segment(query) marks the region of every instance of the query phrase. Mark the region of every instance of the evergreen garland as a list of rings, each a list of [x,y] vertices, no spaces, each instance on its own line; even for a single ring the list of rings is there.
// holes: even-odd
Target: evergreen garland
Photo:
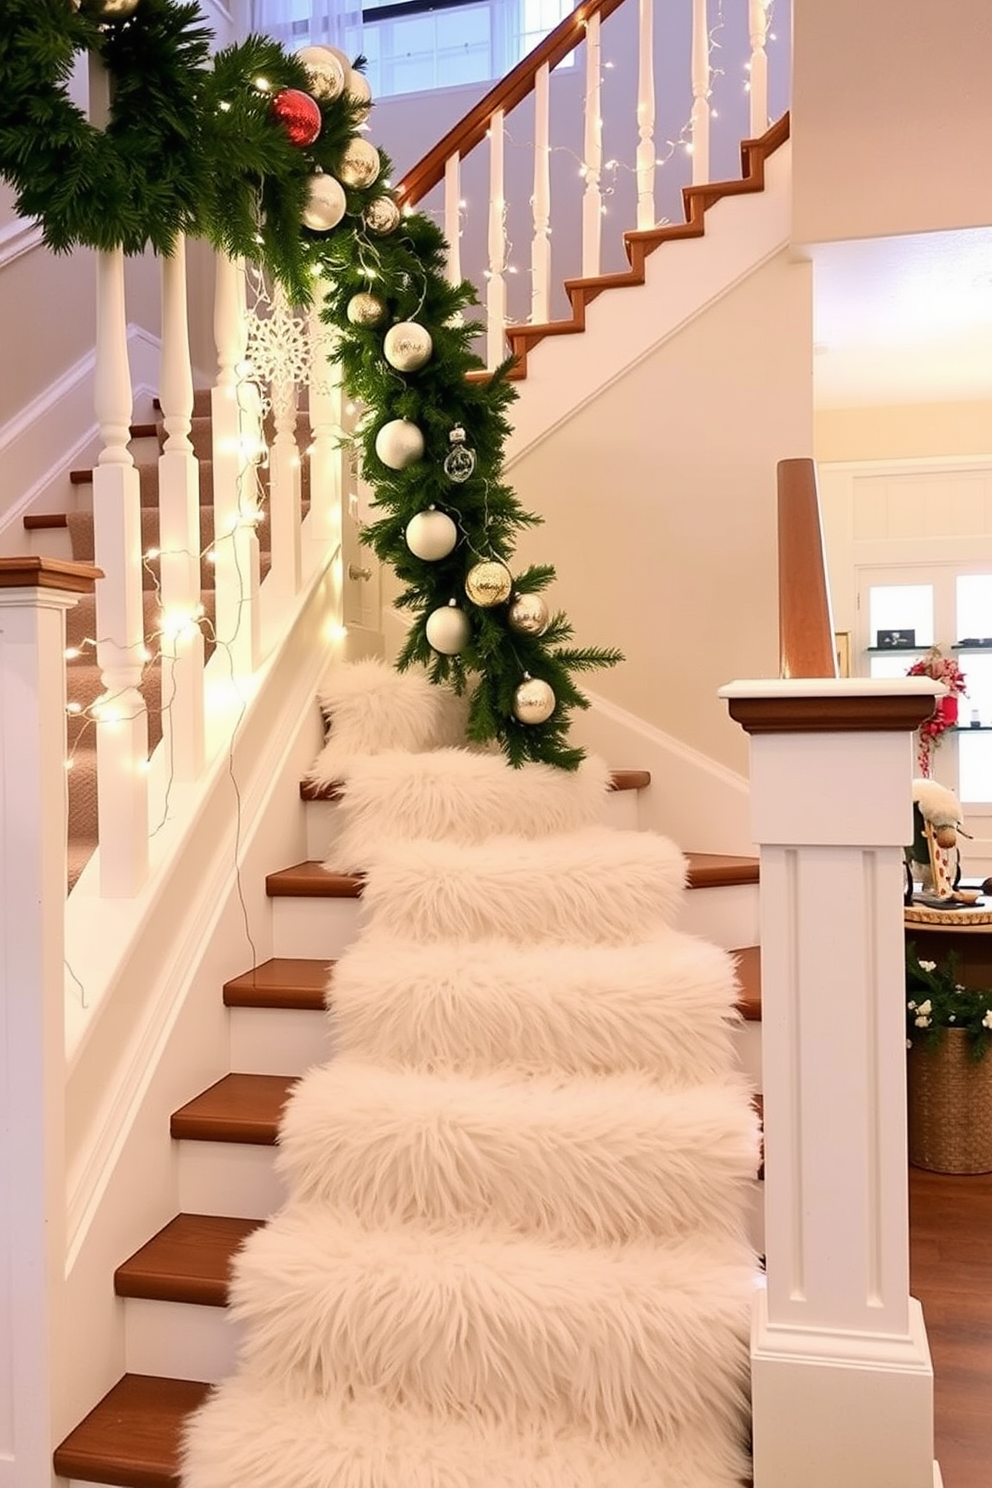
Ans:
[[[207,61],[209,38],[195,5],[172,0],[140,0],[129,19],[103,22],[70,9],[69,0],[4,0],[5,22],[0,39],[0,173],[14,184],[19,212],[40,217],[49,247],[170,251],[179,232],[204,236],[222,251],[248,259],[282,284],[293,304],[308,304],[317,278],[327,287],[321,317],[336,330],[346,387],[367,408],[360,432],[364,476],[373,488],[376,517],[365,538],[405,585],[396,603],[414,615],[397,667],[423,663],[433,681],[471,690],[468,733],[473,742],[497,741],[514,767],[532,759],[574,770],[584,754],[568,743],[569,713],[587,705],[573,674],[619,662],[615,649],[575,647],[565,614],[551,614],[541,634],[526,633],[513,623],[512,600],[544,591],[555,578],[552,566],[532,566],[513,576],[511,598],[496,604],[473,603],[466,583],[475,565],[492,560],[510,566],[517,532],[541,520],[523,509],[502,475],[508,406],[515,396],[506,362],[489,377],[472,344],[483,328],[464,316],[477,299],[472,284],[447,282],[445,237],[425,214],[404,212],[394,230],[374,231],[369,212],[384,199],[398,216],[388,184],[390,162],[382,155],[377,179],[364,189],[345,186],[346,215],[331,231],[313,232],[301,223],[312,179],[321,172],[340,178],[343,157],[367,111],[347,90],[337,99],[318,98],[321,129],[312,145],[293,145],[272,104],[285,88],[308,92],[313,81],[305,66],[270,39],[254,36]],[[64,93],[78,51],[98,51],[112,75],[112,118],[105,133],[92,127]],[[449,515],[458,533],[454,549],[436,562],[418,558],[405,541],[408,522],[430,508]],[[400,372],[385,358],[383,341],[390,325],[413,321],[430,333],[432,354],[418,371]],[[416,425],[425,441],[423,457],[399,469],[382,462],[375,442],[384,425],[398,418]],[[454,603],[467,618],[467,639],[455,654],[441,654],[428,642],[429,617]],[[518,717],[518,690],[527,679],[551,687],[553,711],[540,723]],[[475,470],[458,484],[444,470],[454,428],[463,429]],[[372,292],[384,308],[381,323],[354,323],[348,311],[356,295]]]

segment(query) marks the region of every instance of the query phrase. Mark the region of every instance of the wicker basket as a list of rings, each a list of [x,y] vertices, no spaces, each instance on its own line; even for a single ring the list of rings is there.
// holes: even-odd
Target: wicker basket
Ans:
[[[936,1048],[928,1048],[922,1040],[916,1041],[908,1052],[908,1107],[909,1161],[916,1167],[951,1174],[971,1174],[992,1172],[992,1050],[978,1063],[972,1058],[968,1035],[964,1030],[946,1029]]]

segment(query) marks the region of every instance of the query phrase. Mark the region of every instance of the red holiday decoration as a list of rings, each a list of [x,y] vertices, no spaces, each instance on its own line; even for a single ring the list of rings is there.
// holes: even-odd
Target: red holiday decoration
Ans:
[[[273,114],[282,124],[291,143],[300,148],[311,145],[321,132],[321,114],[319,106],[310,95],[295,89],[286,89],[275,95],[271,106]]]

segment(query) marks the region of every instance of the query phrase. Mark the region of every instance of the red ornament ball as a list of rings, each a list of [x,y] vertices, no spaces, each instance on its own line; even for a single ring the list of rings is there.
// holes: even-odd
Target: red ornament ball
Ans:
[[[319,106],[310,95],[295,89],[284,89],[274,97],[271,107],[273,116],[279,120],[292,144],[300,148],[312,145],[321,132],[321,114]]]

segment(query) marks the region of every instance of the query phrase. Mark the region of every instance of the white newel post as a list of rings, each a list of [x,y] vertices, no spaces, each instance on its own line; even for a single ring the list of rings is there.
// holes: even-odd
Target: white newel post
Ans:
[[[0,1075],[0,1488],[53,1488],[52,1450],[68,1423],[59,1417],[57,1394],[62,1350],[59,1339],[60,1300],[65,1268],[65,1151],[64,917],[66,876],[65,757],[66,753],[65,614],[81,593],[92,592],[98,569],[34,557],[0,560],[0,817],[5,825],[0,848]]]
[[[161,628],[163,724],[163,739],[170,756],[171,772],[179,782],[196,781],[204,764],[203,676],[204,646],[201,625],[200,515],[199,470],[190,439],[193,393],[187,314],[185,240],[180,236],[171,255],[162,259],[162,345],[160,396],[166,440],[159,462],[160,563],[162,610]]]
[[[921,1308],[909,1294],[903,915],[903,844],[910,839],[914,733],[941,689],[928,680],[815,680],[734,683],[721,690],[733,716],[750,735],[753,836],[760,846],[766,1285],[756,1293],[751,1348],[755,1488],[934,1488],[932,1370]]]
[[[257,500],[253,455],[257,452],[260,436],[257,389],[245,376],[247,333],[244,266],[221,253],[216,258],[214,329],[218,358],[218,379],[211,393],[214,499],[214,543],[216,612],[215,627],[218,645],[226,648],[233,677],[252,675],[260,657],[258,592],[260,583],[259,548],[254,524]]]
[[[119,249],[97,254],[95,408],[103,447],[93,474],[94,541],[95,561],[106,577],[96,589],[96,652],[104,691],[91,710],[96,721],[100,890],[105,897],[133,897],[145,883],[148,867],[147,707],[139,689],[147,656],[143,620],[143,575],[139,477],[129,448],[132,393],[128,358],[123,253]]]

